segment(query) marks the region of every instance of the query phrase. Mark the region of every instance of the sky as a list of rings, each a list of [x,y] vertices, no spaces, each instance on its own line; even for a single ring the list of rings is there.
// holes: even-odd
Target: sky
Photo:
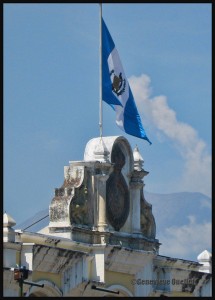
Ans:
[[[54,195],[54,189],[61,186],[63,182],[64,166],[69,165],[69,161],[82,160],[87,142],[92,138],[99,136],[99,4],[37,4],[7,3],[3,9],[3,47],[4,79],[3,83],[4,151],[4,194],[3,209],[15,219],[16,223],[20,223],[39,211],[48,207]],[[204,3],[182,4],[103,4],[103,17],[117,48],[126,75],[129,81],[144,128],[151,143],[126,134],[115,125],[115,114],[111,107],[103,101],[103,136],[124,135],[133,148],[137,145],[144,160],[144,169],[150,173],[144,178],[145,190],[150,193],[199,192],[211,197],[211,129],[212,125],[211,88],[211,4]]]

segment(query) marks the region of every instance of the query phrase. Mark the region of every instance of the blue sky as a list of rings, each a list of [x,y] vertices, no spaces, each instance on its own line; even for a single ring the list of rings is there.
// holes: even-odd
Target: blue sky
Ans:
[[[99,136],[99,4],[14,4],[4,4],[4,195],[4,209],[19,223],[48,206],[54,195],[54,188],[62,186],[63,181],[63,167],[73,160],[82,160],[85,146],[90,139]],[[147,135],[152,142],[151,146],[145,141],[125,134],[115,125],[115,113],[104,101],[103,106],[103,136],[124,135],[129,141],[133,149],[137,143],[144,160],[144,168],[150,173],[145,179],[145,190],[152,193],[199,192],[211,197],[211,26],[211,4],[145,4],[103,4],[103,17],[115,43],[139,110]]]

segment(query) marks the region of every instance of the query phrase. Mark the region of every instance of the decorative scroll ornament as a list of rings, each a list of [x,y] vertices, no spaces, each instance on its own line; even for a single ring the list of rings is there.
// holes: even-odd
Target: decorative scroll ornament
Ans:
[[[65,182],[70,185],[77,188],[77,187],[81,186],[82,183],[84,178],[84,166],[75,166],[71,165],[69,166],[65,166],[64,169],[64,174]]]

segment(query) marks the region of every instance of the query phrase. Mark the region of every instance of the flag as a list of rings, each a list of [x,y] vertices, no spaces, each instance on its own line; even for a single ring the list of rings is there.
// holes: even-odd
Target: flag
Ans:
[[[142,124],[141,119],[136,106],[133,95],[130,88],[128,81],[126,77],[116,48],[111,36],[102,17],[102,100],[108,104],[115,110],[116,114],[116,124],[124,131],[128,134],[147,140],[151,145],[151,143],[146,134]]]

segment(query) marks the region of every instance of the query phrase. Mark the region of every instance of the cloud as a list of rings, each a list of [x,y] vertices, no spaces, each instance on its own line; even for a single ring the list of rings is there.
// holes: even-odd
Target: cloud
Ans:
[[[171,140],[183,159],[184,165],[184,172],[181,177],[181,182],[178,182],[178,185],[185,190],[197,192],[195,191],[201,192],[211,197],[211,155],[207,153],[207,145],[203,140],[199,138],[196,130],[188,124],[178,121],[175,111],[169,107],[166,96],[162,95],[150,98],[152,91],[150,85],[151,81],[148,75],[143,74],[139,77],[133,76],[129,78],[129,82],[140,114],[144,119],[144,124],[146,124],[154,127],[157,133],[158,141],[162,142],[162,134],[166,137]]]
[[[168,256],[171,256],[179,258],[184,258],[197,260],[192,256],[194,255],[198,256],[203,250],[209,250],[210,252],[211,246],[211,223],[209,222],[201,223],[197,223],[195,217],[191,215],[192,216],[188,216],[189,222],[188,224],[181,226],[173,226],[166,228],[164,233],[160,239],[162,241],[162,245],[160,247],[160,254]]]

